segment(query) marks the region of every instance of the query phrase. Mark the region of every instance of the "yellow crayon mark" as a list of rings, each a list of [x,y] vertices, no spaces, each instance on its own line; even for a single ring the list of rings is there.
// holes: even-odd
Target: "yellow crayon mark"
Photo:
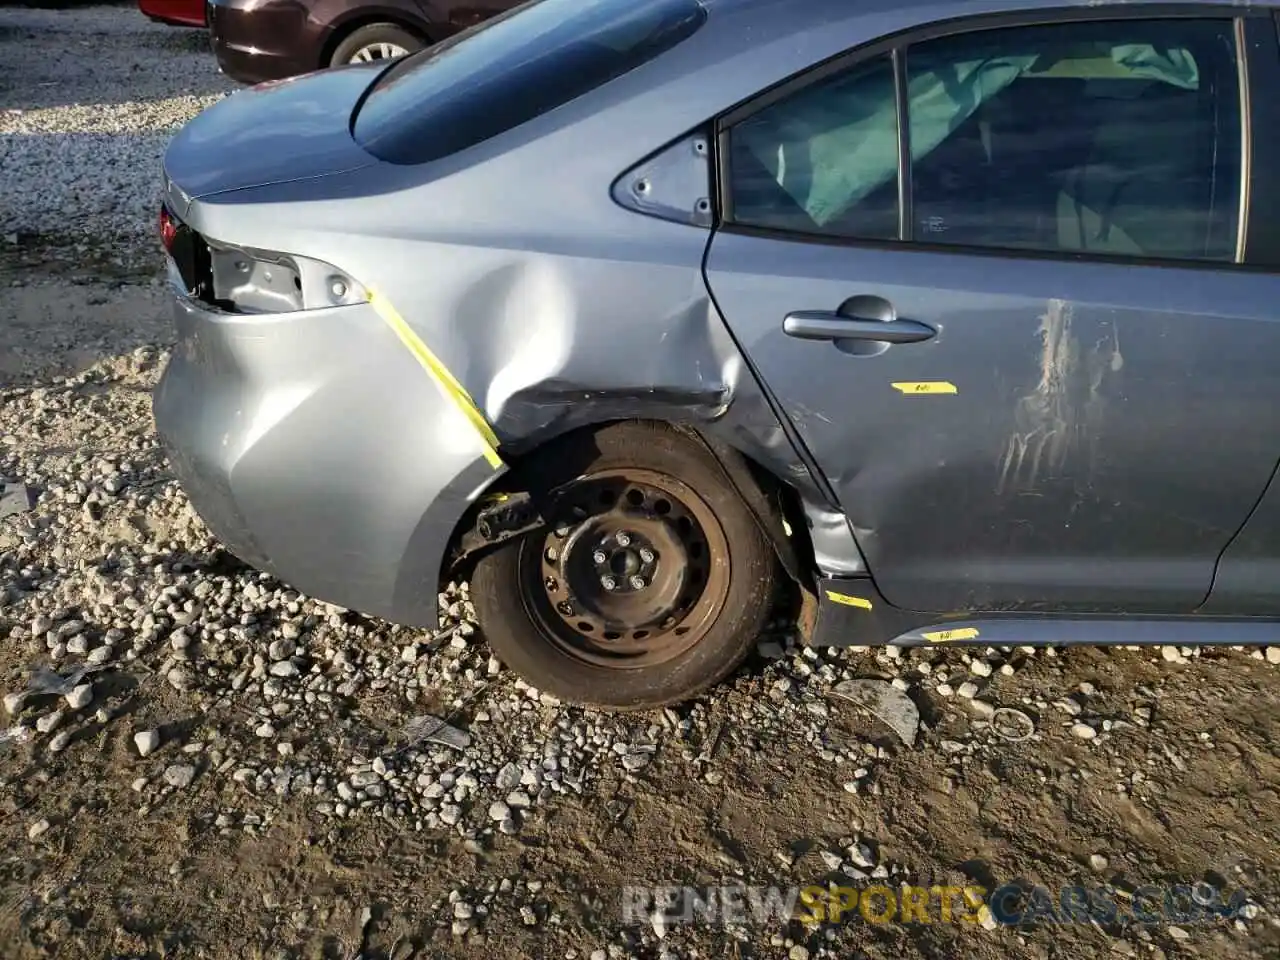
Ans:
[[[922,382],[895,382],[890,385],[905,395],[931,395],[958,394],[958,389],[953,383],[945,381],[926,381]]]
[[[930,632],[921,634],[925,639],[931,642],[943,642],[973,639],[979,637],[979,629],[970,627]]]
[[[864,609],[871,610],[873,605],[869,600],[862,598],[843,594],[829,590],[826,591],[828,598],[834,602],[845,605],[857,607]]]
[[[368,295],[369,303],[435,381],[445,395],[467,418],[475,428],[481,438],[485,459],[495,469],[502,466],[502,460],[497,451],[498,439],[483,414],[465,389],[452,375],[421,338],[387,300],[371,289]]]

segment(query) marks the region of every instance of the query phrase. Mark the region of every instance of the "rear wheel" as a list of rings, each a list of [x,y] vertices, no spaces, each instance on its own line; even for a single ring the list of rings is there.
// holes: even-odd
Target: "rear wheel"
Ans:
[[[354,31],[337,46],[330,60],[330,66],[338,66],[355,63],[365,63],[395,58],[415,52],[424,46],[423,41],[405,29],[391,23],[376,23],[361,27]]]
[[[568,701],[618,709],[643,709],[688,699],[726,677],[747,655],[768,615],[776,583],[776,562],[769,542],[709,451],[670,427],[625,422],[602,429],[586,442],[593,446],[569,456],[547,456],[553,462],[575,462],[575,481],[553,506],[547,530],[521,538],[482,558],[471,579],[471,595],[486,636],[496,655],[535,687]]]

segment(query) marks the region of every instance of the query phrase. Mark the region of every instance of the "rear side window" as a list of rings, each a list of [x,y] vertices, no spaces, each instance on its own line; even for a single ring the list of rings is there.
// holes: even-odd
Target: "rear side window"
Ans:
[[[891,58],[878,57],[816,82],[753,114],[729,130],[729,210],[734,223],[845,239],[900,239],[946,245],[1144,258],[1234,262],[1241,205],[1242,109],[1233,20],[1123,20],[1012,27],[961,33],[906,46],[905,104],[910,161],[906,236],[899,236],[899,130]]]
[[[419,164],[442,158],[487,140],[566,103],[638,67],[690,37],[705,21],[707,15],[699,0],[534,0],[396,64],[378,79],[357,112],[352,135],[365,150],[384,161],[399,164]]]

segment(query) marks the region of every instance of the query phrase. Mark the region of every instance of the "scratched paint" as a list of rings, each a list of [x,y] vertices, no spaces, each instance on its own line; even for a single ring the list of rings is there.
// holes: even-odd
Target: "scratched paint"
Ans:
[[[1014,427],[999,461],[996,493],[1032,493],[1046,480],[1062,476],[1070,462],[1077,479],[1086,487],[1100,465],[1099,443],[1105,432],[1109,397],[1114,391],[1111,382],[1125,366],[1118,327],[1111,321],[1109,332],[1099,336],[1091,348],[1083,349],[1076,330],[1073,304],[1053,298],[1040,318],[1037,381],[1032,391],[1019,398],[1014,411]]]
[[[1073,310],[1065,300],[1053,299],[1040,319],[1039,379],[1033,391],[1019,399],[1014,415],[1014,430],[1009,439],[1001,461],[997,490],[999,494],[1033,489],[1044,470],[1059,470],[1065,463],[1072,445],[1075,421],[1070,394],[1070,379],[1078,362],[1079,346],[1072,332]]]

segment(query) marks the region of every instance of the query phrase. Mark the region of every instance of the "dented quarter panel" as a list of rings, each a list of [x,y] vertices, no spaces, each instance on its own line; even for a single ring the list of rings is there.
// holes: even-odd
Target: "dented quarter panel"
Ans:
[[[794,451],[709,297],[700,268],[710,234],[707,226],[665,220],[619,204],[613,189],[635,171],[653,175],[655,160],[698,138],[685,124],[699,113],[653,109],[656,103],[672,104],[668,87],[693,83],[690,72],[720,76],[710,92],[722,108],[754,89],[755,79],[728,82],[684,46],[697,46],[699,36],[672,52],[665,85],[643,77],[646,67],[606,88],[454,157],[420,167],[383,165],[339,171],[317,181],[285,181],[211,193],[193,200],[186,218],[200,232],[224,242],[287,251],[333,264],[386,297],[473,397],[497,433],[504,456],[516,457],[573,428],[623,417],[650,417],[699,424],[769,468],[814,504],[831,500]],[[663,178],[657,195],[696,200],[711,196],[707,159],[690,148],[691,167],[656,164]],[[851,535],[843,546],[846,565],[860,563]],[[603,98],[616,105],[616,113],[598,114],[589,102]],[[750,49],[749,38],[734,35],[730,52]],[[805,33],[794,22],[783,31]]]
[[[1271,360],[1280,350],[1280,328],[1272,309],[1277,278],[1228,270],[1153,268],[931,252],[852,249],[719,232],[711,245],[707,274],[718,305],[837,492],[882,595],[895,606],[922,611],[1007,610],[1155,613],[1192,612],[1209,594],[1217,558],[1253,508],[1272,474],[1280,428],[1280,387]],[[933,340],[892,346],[875,356],[853,356],[831,342],[793,339],[782,332],[783,317],[794,310],[833,310],[854,295],[883,296],[902,316],[937,328]],[[956,392],[904,392],[893,385],[944,383]]]
[[[552,140],[537,140],[453,172],[381,165],[337,171],[319,180],[259,184],[197,196],[184,211],[192,228],[218,242],[285,251],[332,264],[384,297],[468,392],[499,438],[499,453],[508,464],[568,430],[621,418],[650,418],[691,424],[759,463],[794,489],[806,504],[830,504],[829,491],[812,476],[764,396],[707,292],[701,269],[710,230],[638,213],[617,203],[610,190],[615,181],[662,145],[639,143],[604,160]],[[443,494],[422,497],[413,523],[401,537],[384,530],[374,538],[382,556],[398,558],[392,600],[349,602],[361,592],[316,583],[298,557],[262,564],[317,595],[402,622],[421,623],[428,610],[407,605],[414,590],[434,581],[451,534],[479,489],[474,463],[438,458],[440,395],[406,352],[378,389],[403,394],[395,404],[387,394],[375,407],[325,408],[334,432],[388,435],[401,425],[414,425],[417,438],[377,454],[389,460],[374,472],[424,471]],[[274,529],[286,521],[317,558],[330,524],[307,510],[283,510],[274,493],[251,499],[268,505],[250,527]],[[862,560],[848,528],[831,542],[839,569],[858,568]],[[285,461],[262,447],[237,470],[248,481],[251,461],[284,468]],[[361,362],[369,333],[352,330],[348,347],[353,365]],[[544,171],[568,182],[599,187],[558,193]],[[369,585],[386,580],[390,566],[365,571]],[[291,323],[305,332],[308,317],[300,315]],[[325,482],[315,485],[336,494],[339,486]]]
[[[178,478],[206,524],[233,553],[308,593],[341,605],[411,625],[432,626],[437,622],[438,545],[448,540],[458,516],[502,473],[486,463],[480,442],[457,410],[448,404],[368,304],[301,314],[229,315],[180,299],[175,305],[177,342],[153,400],[156,424]],[[343,443],[325,442],[341,434]]]

